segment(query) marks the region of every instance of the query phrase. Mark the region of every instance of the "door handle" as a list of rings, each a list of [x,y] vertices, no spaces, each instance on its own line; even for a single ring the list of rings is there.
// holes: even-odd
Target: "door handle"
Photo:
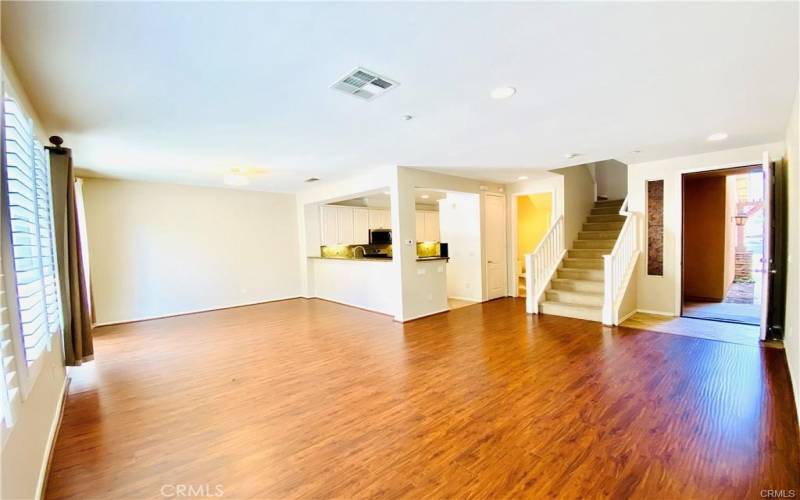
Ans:
[[[494,262],[490,260],[486,262],[490,263],[488,264],[493,264]]]

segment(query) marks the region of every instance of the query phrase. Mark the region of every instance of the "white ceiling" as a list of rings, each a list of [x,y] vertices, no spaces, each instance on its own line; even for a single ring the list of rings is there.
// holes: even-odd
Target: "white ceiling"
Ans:
[[[271,172],[255,179],[252,188],[276,191],[302,190],[302,179],[315,175],[325,182],[367,168],[388,164],[424,167],[506,183],[525,172],[611,158],[639,161],[781,140],[798,82],[798,3],[345,3],[153,3],[3,2],[2,40],[47,128],[74,148],[77,166],[101,175],[221,186],[224,172],[231,167],[265,168]],[[340,76],[359,65],[401,82],[399,87],[368,103],[327,88]],[[517,95],[506,101],[490,100],[489,91],[504,84],[519,88]],[[720,130],[730,134],[727,141],[707,144],[705,137]],[[583,154],[570,161],[562,156],[569,151]]]

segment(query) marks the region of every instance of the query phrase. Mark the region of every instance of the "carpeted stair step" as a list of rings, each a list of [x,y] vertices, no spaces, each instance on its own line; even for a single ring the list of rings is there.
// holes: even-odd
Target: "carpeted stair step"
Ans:
[[[587,223],[610,222],[623,222],[627,219],[625,216],[617,214],[606,214],[604,215],[589,215],[587,219]]]
[[[557,290],[576,291],[581,292],[604,293],[604,282],[602,281],[581,280],[561,278],[554,278],[551,283],[552,289]]]
[[[598,306],[602,307],[603,303],[603,293],[560,290],[551,289],[545,292],[546,301],[571,304],[594,306]]]
[[[578,249],[602,249],[609,250],[605,253],[610,253],[610,251],[614,246],[617,240],[613,239],[586,239],[584,240],[580,239],[573,242],[573,248],[577,250]]]
[[[602,259],[605,254],[606,255],[610,253],[610,249],[596,248],[590,248],[588,249],[573,249],[569,250],[567,256],[570,258],[579,258]]]
[[[581,269],[562,267],[557,270],[557,277],[562,278],[578,280],[603,281],[604,277],[604,271],[596,269]]]
[[[563,259],[563,265],[565,268],[588,269],[597,269],[602,270],[604,266],[604,262],[602,258],[573,258],[567,257]]]
[[[593,239],[604,240],[612,240],[616,241],[619,234],[619,230],[593,231],[584,231],[579,232],[578,240],[589,240]]]
[[[568,317],[592,321],[602,321],[602,307],[547,301],[541,303],[540,309],[542,313]]]
[[[616,222],[590,222],[584,223],[582,227],[583,231],[619,231],[622,227],[625,221],[620,221]]]

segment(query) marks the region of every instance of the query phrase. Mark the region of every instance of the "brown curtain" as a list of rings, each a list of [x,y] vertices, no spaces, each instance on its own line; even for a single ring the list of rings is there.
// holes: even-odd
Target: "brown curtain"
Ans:
[[[53,202],[55,243],[58,264],[64,331],[64,340],[65,362],[67,366],[76,366],[93,359],[93,334],[90,289],[88,285],[88,275],[83,254],[85,246],[81,240],[80,219],[71,152],[69,148],[49,147]]]

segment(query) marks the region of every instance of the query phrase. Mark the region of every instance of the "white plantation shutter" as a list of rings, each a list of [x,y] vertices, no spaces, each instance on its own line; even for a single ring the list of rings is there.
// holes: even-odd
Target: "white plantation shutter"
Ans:
[[[3,127],[3,190],[4,216],[9,223],[3,227],[5,284],[9,340],[21,339],[21,346],[15,351],[12,346],[9,352],[21,354],[16,361],[21,364],[24,356],[26,387],[30,386],[36,373],[33,366],[44,351],[50,349],[52,334],[61,331],[61,319],[54,246],[49,157],[35,135],[32,122],[10,96],[4,94]]]
[[[15,361],[14,346],[12,340],[8,309],[6,304],[7,296],[2,286],[3,277],[0,273],[0,368],[0,419],[3,426],[10,427],[14,425],[17,405],[19,401],[19,388]]]

